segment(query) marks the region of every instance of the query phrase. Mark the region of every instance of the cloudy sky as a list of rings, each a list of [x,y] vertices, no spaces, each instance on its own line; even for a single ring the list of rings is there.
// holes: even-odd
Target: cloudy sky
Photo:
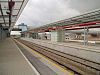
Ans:
[[[27,5],[23,11],[21,15],[16,24],[17,25],[21,23],[24,23],[30,26],[38,27],[39,26],[54,22],[59,20],[66,19],[70,17],[71,17],[82,14],[83,13],[97,9],[99,9],[100,7],[100,0],[29,0],[28,4]]]

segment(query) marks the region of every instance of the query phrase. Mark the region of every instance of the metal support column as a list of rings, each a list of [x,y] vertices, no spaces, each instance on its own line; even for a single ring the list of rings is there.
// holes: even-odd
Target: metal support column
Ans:
[[[88,27],[84,27],[84,45],[88,45],[88,33],[89,31]]]
[[[2,26],[0,24],[0,41],[2,38]]]
[[[1,41],[3,38],[3,27],[1,27]]]

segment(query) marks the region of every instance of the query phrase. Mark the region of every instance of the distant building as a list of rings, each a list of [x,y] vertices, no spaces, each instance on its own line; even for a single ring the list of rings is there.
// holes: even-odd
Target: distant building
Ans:
[[[22,23],[17,26],[19,27],[17,28],[22,29],[22,33],[24,31],[27,31],[28,28],[27,25],[26,25],[23,23]]]

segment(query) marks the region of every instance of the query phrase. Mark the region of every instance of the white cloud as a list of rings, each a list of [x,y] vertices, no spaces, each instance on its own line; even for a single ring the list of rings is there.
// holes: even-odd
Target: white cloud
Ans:
[[[34,26],[35,27],[49,23],[54,22],[58,20],[64,19],[74,16],[79,15],[80,13],[79,11],[70,7],[70,0],[30,0],[26,7],[25,8],[19,19],[16,24],[22,23],[22,22],[28,25]]]

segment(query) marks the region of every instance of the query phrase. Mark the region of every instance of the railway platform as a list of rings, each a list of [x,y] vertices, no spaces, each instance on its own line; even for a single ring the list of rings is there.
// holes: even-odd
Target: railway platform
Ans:
[[[100,63],[100,47],[98,46],[85,46],[77,43],[63,42],[54,42],[47,40],[43,40],[28,38],[23,38],[21,39],[26,40],[40,45],[53,49],[63,52],[69,54],[82,58],[93,61],[99,63]]]
[[[99,71],[100,65],[99,61],[100,62],[99,58],[100,56],[99,47],[89,46],[85,50],[84,45],[82,49],[81,45],[76,44],[76,45],[69,43],[71,44],[56,42],[51,42],[48,40],[41,40],[29,38],[25,38],[17,39],[6,38],[5,40],[0,40],[0,75],[72,75],[76,74],[91,75],[99,75],[100,73]],[[60,64],[56,63],[59,62]],[[62,60],[62,61],[59,60],[63,59]],[[74,66],[72,65],[73,63],[74,65]],[[25,42],[26,40],[26,44]],[[94,52],[93,50],[94,48]],[[49,56],[50,54],[50,58]]]
[[[57,65],[53,62],[47,58],[46,58],[43,56],[35,52],[29,48],[20,43],[18,45],[17,40],[15,43],[15,40],[11,38],[7,38],[4,40],[0,40],[0,75],[73,75],[73,72],[72,72],[68,70],[68,71],[64,69],[58,65]]]
[[[4,40],[0,40],[0,75],[39,75],[35,68],[32,66],[31,65],[21,52],[20,50],[11,38],[7,38]]]
[[[61,63],[59,64],[65,65],[63,66],[71,69],[71,70],[77,74],[88,75],[99,75],[100,73],[100,58],[99,58],[100,56],[99,47],[93,46],[83,46],[80,44],[81,45],[77,44],[75,46],[73,42],[73,44],[69,43],[71,44],[60,42],[51,42],[48,40],[43,40],[28,38],[23,38],[19,39],[16,39],[20,42],[34,50],[55,61]]]

